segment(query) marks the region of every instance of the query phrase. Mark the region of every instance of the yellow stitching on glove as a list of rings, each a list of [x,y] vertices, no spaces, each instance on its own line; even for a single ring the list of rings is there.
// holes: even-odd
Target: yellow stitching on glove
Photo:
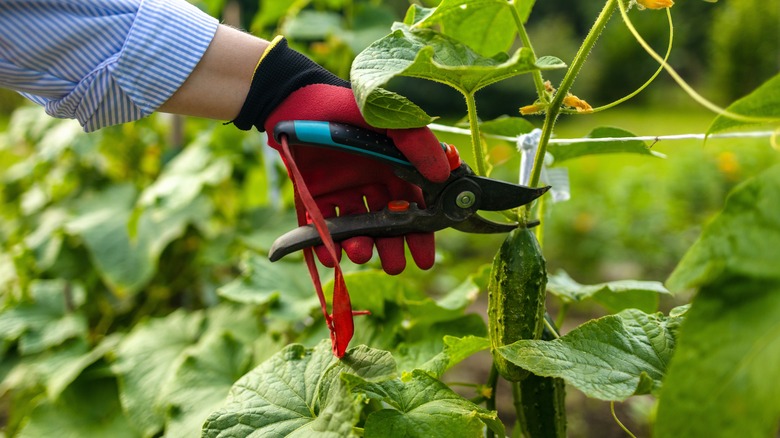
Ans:
[[[269,44],[268,46],[261,56],[255,68],[255,72],[266,56],[284,37],[281,35],[277,35]]]

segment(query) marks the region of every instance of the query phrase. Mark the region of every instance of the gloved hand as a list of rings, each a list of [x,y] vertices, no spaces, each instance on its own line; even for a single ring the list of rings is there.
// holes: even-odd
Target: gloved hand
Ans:
[[[361,115],[349,83],[337,77],[301,54],[289,48],[284,38],[276,38],[262,56],[256,69],[249,93],[240,113],[233,123],[242,130],[253,127],[271,134],[277,122],[287,120],[314,120],[344,123],[378,131],[392,138],[398,148],[425,178],[440,183],[448,178],[450,170],[446,156],[434,134],[427,128],[396,130],[377,129],[369,126]],[[313,197],[325,217],[359,213],[380,210],[391,200],[404,200],[424,205],[422,194],[418,187],[404,181],[394,175],[392,167],[378,161],[344,152],[312,147],[293,147],[294,159]],[[405,268],[404,237],[383,238],[356,237],[342,241],[340,246],[354,263],[365,263],[372,258],[374,244],[380,257],[383,269],[390,274],[398,274]],[[435,252],[433,233],[405,235],[405,239],[415,263],[423,270],[433,266]],[[332,268],[335,262],[321,246],[314,249],[321,263]],[[269,134],[269,145],[279,151],[280,145]]]

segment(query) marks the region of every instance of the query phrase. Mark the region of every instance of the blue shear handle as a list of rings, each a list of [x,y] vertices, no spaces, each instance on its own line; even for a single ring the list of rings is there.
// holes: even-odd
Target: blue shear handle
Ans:
[[[395,146],[392,140],[388,137],[379,133],[350,125],[321,121],[314,121],[297,120],[293,121],[281,121],[275,126],[273,135],[276,140],[280,141],[281,136],[287,136],[289,144],[314,146],[334,149],[362,155],[387,162],[393,165],[412,168],[413,166],[408,160]]]

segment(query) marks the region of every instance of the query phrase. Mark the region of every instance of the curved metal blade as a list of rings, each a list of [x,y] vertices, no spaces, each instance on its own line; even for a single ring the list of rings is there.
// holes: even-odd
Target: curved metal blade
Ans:
[[[495,211],[506,210],[528,204],[541,196],[549,190],[551,186],[533,188],[479,176],[470,176],[469,178],[481,187],[483,192],[479,206],[479,210]]]
[[[510,232],[521,225],[518,223],[500,223],[489,220],[475,214],[467,219],[452,226],[455,229],[464,232],[482,234],[493,234]],[[539,221],[534,221],[527,224],[526,227],[530,228],[539,225]]]

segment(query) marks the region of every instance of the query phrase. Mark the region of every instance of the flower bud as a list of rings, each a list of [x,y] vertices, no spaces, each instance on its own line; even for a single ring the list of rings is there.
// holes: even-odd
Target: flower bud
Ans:
[[[660,9],[669,8],[673,6],[674,4],[673,0],[635,0],[635,2],[639,7],[641,9],[647,8],[648,9]]]
[[[585,101],[581,99],[576,96],[569,94],[564,99],[563,103],[565,106],[573,108],[577,110],[577,112],[590,112],[593,110],[592,106]]]
[[[546,109],[546,105],[538,103],[535,104],[523,106],[519,110],[522,115],[526,115],[542,113]]]

